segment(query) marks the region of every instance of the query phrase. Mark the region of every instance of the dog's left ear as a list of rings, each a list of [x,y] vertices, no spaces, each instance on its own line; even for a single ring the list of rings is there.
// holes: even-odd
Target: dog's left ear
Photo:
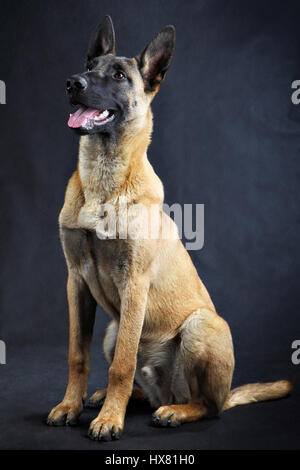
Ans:
[[[162,31],[151,41],[140,55],[136,58],[138,62],[141,74],[144,80],[146,91],[155,91],[156,89],[164,79],[171,63],[175,45],[175,30],[174,26],[170,25],[162,29]]]
[[[107,15],[97,28],[90,41],[86,61],[86,65],[93,59],[98,56],[110,54],[115,54],[115,34],[113,24],[110,16]]]

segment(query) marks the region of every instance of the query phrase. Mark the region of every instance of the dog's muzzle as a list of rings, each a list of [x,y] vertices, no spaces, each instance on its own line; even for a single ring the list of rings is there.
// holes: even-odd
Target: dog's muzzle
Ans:
[[[75,98],[78,94],[82,92],[86,89],[88,85],[87,80],[82,76],[78,75],[74,75],[68,79],[66,83],[66,91],[69,97],[71,98]]]

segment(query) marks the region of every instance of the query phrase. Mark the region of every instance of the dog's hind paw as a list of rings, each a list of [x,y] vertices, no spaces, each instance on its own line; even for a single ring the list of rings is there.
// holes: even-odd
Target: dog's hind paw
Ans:
[[[106,389],[102,390],[99,390],[94,393],[89,399],[86,406],[89,408],[101,408],[104,402],[104,400],[106,396]]]
[[[176,412],[172,406],[162,406],[152,414],[152,422],[156,425],[166,427],[176,427],[180,426],[181,422],[181,418]]]

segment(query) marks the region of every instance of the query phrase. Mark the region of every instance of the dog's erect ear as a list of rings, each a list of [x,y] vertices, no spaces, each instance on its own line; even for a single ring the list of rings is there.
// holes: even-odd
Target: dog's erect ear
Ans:
[[[86,63],[90,61],[94,58],[102,55],[115,54],[115,35],[113,25],[111,18],[107,15],[97,28],[95,32],[92,36],[89,45]]]
[[[136,58],[138,62],[141,74],[145,82],[145,87],[147,91],[154,91],[164,79],[171,62],[174,50],[175,42],[175,30],[174,26],[170,25],[162,29],[162,31],[151,41],[140,55]]]

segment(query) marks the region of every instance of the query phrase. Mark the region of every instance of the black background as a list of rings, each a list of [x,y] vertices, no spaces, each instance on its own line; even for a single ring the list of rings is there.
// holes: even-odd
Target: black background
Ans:
[[[300,78],[300,4],[296,1],[205,0],[191,1],[58,0],[32,1],[1,0],[0,57],[0,77],[7,85],[7,105],[0,105],[1,179],[1,303],[0,338],[7,343],[7,364],[0,367],[0,448],[5,449],[122,448],[166,449],[195,448],[296,448],[299,442],[299,394],[297,384],[300,368],[291,363],[291,341],[300,338],[299,317],[300,295],[299,235],[300,171],[299,159],[300,141],[300,108],[291,103],[291,81]],[[149,426],[151,410],[147,406],[130,405],[123,439],[119,443],[101,444],[86,439],[89,421],[96,415],[94,411],[85,411],[77,429],[47,428],[43,422],[48,412],[63,396],[67,375],[67,307],[65,291],[66,271],[58,237],[57,220],[63,201],[66,183],[76,165],[78,140],[66,126],[70,108],[63,92],[66,78],[81,70],[90,34],[105,14],[111,14],[115,26],[118,55],[135,56],[165,24],[174,24],[177,32],[176,52],[168,77],[154,103],[154,137],[147,155],[164,184],[167,203],[205,203],[205,247],[190,254],[220,313],[228,322],[232,330],[236,354],[235,384],[290,377],[296,388],[289,399],[237,408],[216,419],[185,425],[177,430],[156,429]],[[93,345],[90,392],[106,386],[106,368],[100,346],[108,316],[99,309]]]

